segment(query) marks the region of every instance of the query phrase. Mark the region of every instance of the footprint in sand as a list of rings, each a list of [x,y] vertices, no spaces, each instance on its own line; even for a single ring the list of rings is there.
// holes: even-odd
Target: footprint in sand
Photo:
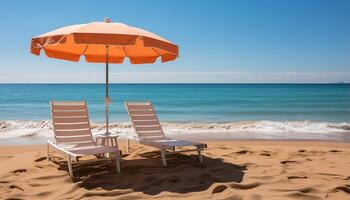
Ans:
[[[326,173],[320,172],[322,173],[318,173],[316,174],[322,175],[336,177],[343,177],[343,176],[339,174],[330,173]],[[344,178],[345,180],[350,177],[346,177],[348,178]]]
[[[40,157],[36,159],[35,158],[35,162],[39,162],[47,159],[46,157]]]
[[[295,163],[298,161],[290,160],[286,160],[284,161],[279,162],[284,165],[286,164]]]
[[[11,183],[9,181],[0,181],[0,184],[4,184]]]
[[[11,172],[15,174],[19,173],[23,173],[27,171],[27,169],[17,169]]]
[[[329,199],[349,199],[350,195],[350,185],[342,185],[344,186],[340,186],[336,187],[328,192],[326,196],[328,200]]]
[[[343,185],[345,186],[341,186],[335,187],[332,191],[332,192],[336,192],[340,190],[346,193],[350,194],[350,185]]]
[[[215,187],[214,188],[212,191],[212,194],[219,193],[220,193],[227,189],[228,187],[225,185],[218,185]]]
[[[22,191],[24,191],[22,188],[16,185],[9,185],[9,188],[12,189],[18,189]]]
[[[239,154],[248,154],[246,153],[252,154],[253,152],[246,150],[241,150],[234,153]]]
[[[318,192],[318,190],[312,187],[302,187],[304,188],[300,188],[286,189],[276,189],[276,191],[289,192],[294,192],[305,193],[303,194],[314,192]]]
[[[34,182],[27,184],[32,187],[37,187],[49,185],[50,184],[36,183],[32,183]]]
[[[304,187],[306,188],[302,188],[298,190],[299,192],[304,193],[309,193],[317,190],[313,189],[315,188],[309,187]]]
[[[334,149],[336,150],[332,150],[328,151],[334,153],[342,152],[344,151],[338,150]]]
[[[246,190],[248,189],[252,189],[261,185],[261,183],[259,182],[252,182],[254,183],[245,184],[233,183],[229,185],[231,188],[238,189]]]
[[[307,176],[287,176],[287,177],[289,180],[294,179],[307,179]]]
[[[272,155],[269,153],[261,153],[258,155],[264,156],[268,156],[268,157]]]

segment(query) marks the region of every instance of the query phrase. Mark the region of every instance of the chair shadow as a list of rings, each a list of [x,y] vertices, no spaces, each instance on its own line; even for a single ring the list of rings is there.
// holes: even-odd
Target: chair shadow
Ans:
[[[184,193],[204,191],[209,188],[212,184],[217,183],[241,182],[244,176],[245,166],[241,166],[225,162],[220,158],[215,158],[203,156],[204,162],[202,165],[198,160],[197,155],[173,154],[167,155],[167,167],[162,167],[159,150],[145,153],[138,154],[138,158],[132,158],[129,160],[125,160],[121,163],[122,169],[121,175],[116,173],[114,162],[99,162],[80,164],[74,165],[74,180],[79,186],[89,190],[96,188],[100,188],[107,191],[131,189],[136,192],[142,192],[148,195],[156,195],[162,192],[166,191],[174,193]],[[62,161],[58,163],[60,170],[67,170],[67,163]]]

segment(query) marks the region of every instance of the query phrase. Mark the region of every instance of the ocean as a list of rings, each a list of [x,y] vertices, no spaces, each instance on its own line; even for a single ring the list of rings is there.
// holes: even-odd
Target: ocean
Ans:
[[[133,135],[128,116],[123,105],[124,101],[152,101],[158,114],[168,134],[181,135],[196,135],[202,137],[223,139],[232,138],[295,139],[311,139],[350,140],[350,84],[110,84],[111,108],[110,118],[112,125],[112,130],[127,136]],[[89,111],[94,133],[102,132],[104,128],[104,106],[105,84],[0,84],[0,139],[28,136],[52,137],[49,100],[87,100]]]

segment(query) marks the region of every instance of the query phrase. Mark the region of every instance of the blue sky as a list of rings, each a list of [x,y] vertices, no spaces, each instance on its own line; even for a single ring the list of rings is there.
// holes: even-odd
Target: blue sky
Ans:
[[[35,36],[66,25],[101,21],[107,16],[115,22],[120,22],[146,29],[166,38],[180,46],[180,56],[177,61],[168,63],[158,63],[151,65],[131,65],[127,62],[122,65],[111,65],[111,74],[110,81],[115,83],[136,82],[214,82],[224,83],[287,82],[334,82],[343,81],[350,82],[350,1],[333,0],[301,1],[277,0],[249,0],[245,1],[225,0],[199,0],[157,1],[153,0],[105,1],[12,1],[0,1],[0,41],[1,47],[0,82],[104,82],[104,64],[87,64],[83,59],[78,63],[50,59],[43,56],[38,57],[30,54],[29,49],[31,37]]]

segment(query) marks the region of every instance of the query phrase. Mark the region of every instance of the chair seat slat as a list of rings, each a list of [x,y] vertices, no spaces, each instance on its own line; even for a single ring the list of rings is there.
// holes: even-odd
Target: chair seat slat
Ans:
[[[54,111],[59,110],[65,111],[65,110],[69,111],[74,110],[86,110],[85,106],[83,105],[76,104],[78,105],[69,104],[63,105],[65,104],[60,104],[56,105],[55,103],[52,108]]]
[[[152,121],[142,121],[134,120],[133,123],[135,126],[155,126],[159,125],[158,126],[160,125],[158,121],[150,120]]]
[[[130,113],[128,114],[133,115],[155,115],[154,111],[152,110],[132,110],[128,112]]]
[[[65,116],[76,117],[83,117],[87,116],[87,112],[85,111],[74,111],[70,112],[66,111],[54,111],[52,112],[55,117]]]
[[[71,117],[67,118],[69,117],[64,118],[56,117],[53,118],[53,123],[80,123],[87,122],[88,120],[87,116],[81,117],[77,116],[79,117]]]
[[[55,133],[56,136],[70,136],[85,135],[90,135],[91,133],[91,131],[89,130],[56,130]]]
[[[84,129],[90,129],[90,127],[88,123],[83,123],[81,124],[54,124],[55,131],[56,130],[69,130]]]
[[[92,139],[91,136],[82,136],[80,137],[57,137],[55,138],[58,143],[62,143],[75,142],[91,142]]]
[[[130,105],[131,104],[127,105],[128,109],[132,111],[133,110],[143,110],[152,109],[152,106],[148,104],[138,104]]]
[[[135,128],[137,132],[148,131],[160,131],[161,133],[162,129],[160,126],[141,127],[136,127],[135,125]]]
[[[157,117],[154,115],[152,116],[130,116],[133,121],[136,120],[134,121],[139,121],[141,120],[146,121],[144,120],[151,121],[158,121]]]

